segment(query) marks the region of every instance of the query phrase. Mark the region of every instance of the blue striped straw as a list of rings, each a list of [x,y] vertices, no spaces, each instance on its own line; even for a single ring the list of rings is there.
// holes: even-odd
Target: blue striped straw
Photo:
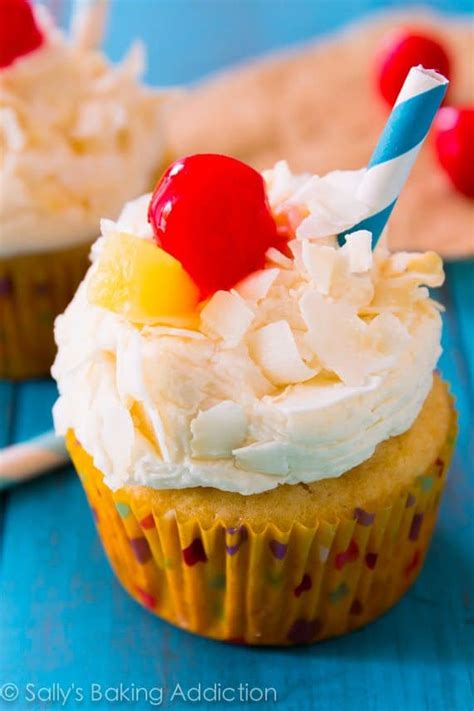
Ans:
[[[27,441],[0,449],[0,491],[35,477],[67,463],[69,459],[63,438],[56,435],[51,431]]]
[[[372,244],[375,246],[390,216],[419,151],[428,133],[434,118],[447,90],[448,80],[437,72],[418,66],[410,69],[379,140],[370,160],[357,192],[357,199],[364,203],[370,210],[369,215],[353,227],[341,233],[340,237],[357,230],[369,230],[372,234]]]

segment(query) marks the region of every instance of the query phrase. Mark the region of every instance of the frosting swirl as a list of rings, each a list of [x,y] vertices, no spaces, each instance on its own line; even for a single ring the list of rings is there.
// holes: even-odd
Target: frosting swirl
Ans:
[[[250,495],[287,483],[307,482],[338,476],[370,457],[379,443],[410,428],[432,386],[432,373],[440,353],[441,321],[437,304],[430,299],[426,286],[438,286],[443,282],[442,262],[436,254],[390,254],[381,241],[372,253],[369,232],[352,233],[341,248],[334,235],[360,220],[365,208],[353,198],[362,171],[332,173],[326,176],[293,176],[284,162],[264,174],[271,206],[277,220],[291,232],[291,258],[271,248],[265,269],[250,276],[232,290],[216,292],[202,307],[198,326],[157,324],[138,328],[122,317],[88,302],[88,284],[96,266],[92,266],[69,308],[56,322],[56,335],[59,351],[53,370],[61,395],[54,409],[56,428],[61,434],[72,428],[111,488],[135,483],[163,489],[208,486]],[[105,235],[125,232],[146,240],[153,239],[146,217],[149,195],[128,205],[117,223],[102,222]],[[94,248],[95,259],[100,259],[102,240]]]
[[[46,40],[38,50],[15,60],[12,65],[0,71],[0,178],[2,185],[0,204],[0,256],[47,250],[91,240],[97,238],[100,216],[117,217],[124,202],[149,188],[162,156],[161,98],[159,93],[142,87],[138,80],[143,71],[144,59],[142,46],[134,45],[122,64],[112,67],[100,52],[88,46],[69,43],[53,25],[44,8],[35,8],[36,19]]]

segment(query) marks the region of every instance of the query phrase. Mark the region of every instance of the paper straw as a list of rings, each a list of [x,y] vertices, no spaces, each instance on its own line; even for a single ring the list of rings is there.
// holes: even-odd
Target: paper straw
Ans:
[[[372,234],[372,244],[375,246],[387,222],[419,151],[428,133],[436,113],[444,97],[449,82],[445,77],[433,70],[424,69],[421,65],[410,69],[363,177],[356,195],[359,200],[367,205],[370,211],[368,216],[341,236],[357,230],[369,230]]]
[[[94,49],[101,45],[105,31],[108,12],[108,0],[74,0],[71,23],[71,35],[74,44],[82,49]]]
[[[51,431],[31,440],[7,447],[0,450],[0,490],[28,480],[67,463],[69,459],[63,438],[57,436]]]

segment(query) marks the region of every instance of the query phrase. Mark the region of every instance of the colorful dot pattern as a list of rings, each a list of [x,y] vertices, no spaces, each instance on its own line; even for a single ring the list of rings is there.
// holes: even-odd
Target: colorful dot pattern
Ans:
[[[147,563],[151,559],[152,555],[147,539],[143,537],[138,538],[130,539],[130,545],[134,555],[139,564],[143,564]]]
[[[125,503],[120,502],[116,502],[115,506],[121,518],[125,518],[128,517],[131,511],[129,506]]]
[[[356,521],[360,524],[364,526],[369,526],[373,524],[375,520],[375,513],[370,513],[361,508],[358,507],[354,509],[353,516]]]
[[[335,558],[335,565],[336,569],[341,570],[346,565],[354,562],[358,560],[359,554],[359,548],[357,542],[352,538],[347,549],[337,554]]]
[[[299,584],[294,590],[294,595],[299,598],[304,592],[310,590],[312,587],[312,580],[310,575],[305,573],[302,578],[301,582]]]
[[[229,543],[226,544],[226,551],[230,556],[234,556],[239,550],[243,544],[247,541],[248,537],[248,532],[245,526],[241,526],[233,528],[227,528],[227,538],[229,539]]]
[[[317,637],[321,630],[322,625],[320,620],[316,618],[317,619],[308,620],[300,618],[295,621],[289,630],[288,635],[288,640],[295,644],[304,644],[309,643]]]
[[[435,505],[442,492],[438,470],[445,460],[440,458],[429,472],[417,478],[412,491],[405,492],[391,518],[364,507],[354,507],[343,528],[337,526],[313,533],[314,543],[308,546],[306,558],[298,563],[293,551],[297,548],[291,532],[280,535],[254,534],[244,522],[234,527],[217,526],[212,534],[195,527],[192,533],[178,532],[180,526],[175,519],[169,526],[175,533],[175,543],[167,546],[167,539],[160,540],[164,524],[150,511],[137,516],[129,502],[121,497],[112,504],[120,535],[127,534],[130,553],[135,562],[134,577],[126,586],[146,608],[181,626],[192,629],[189,620],[181,619],[174,610],[173,596],[182,594],[189,582],[192,586],[185,595],[195,595],[209,631],[216,630],[215,636],[234,644],[261,643],[260,638],[253,638],[251,632],[241,635],[237,626],[233,635],[226,627],[228,616],[232,614],[233,594],[248,596],[250,590],[258,591],[260,603],[251,602],[260,617],[265,618],[265,608],[278,610],[280,643],[307,644],[331,634],[331,625],[345,614],[347,629],[358,627],[374,617],[372,595],[379,596],[384,589],[401,591],[390,598],[390,605],[414,579],[421,568],[430,531],[436,514]],[[93,509],[105,523],[99,527],[102,537],[109,524],[108,516],[102,516],[104,500],[110,495],[105,487],[90,498]],[[120,568],[121,551],[114,548],[111,555],[115,567]],[[255,535],[262,535],[258,549],[253,547]],[[88,490],[90,483],[87,475],[84,484]],[[398,545],[403,555],[394,555]],[[167,585],[173,580],[173,593]]]
[[[203,543],[201,538],[195,538],[189,546],[182,550],[182,554],[184,562],[186,565],[191,567],[201,562],[204,563],[208,561],[207,556],[205,552]]]
[[[285,556],[287,552],[287,548],[288,548],[287,544],[277,541],[279,540],[272,539],[269,543],[269,547],[274,557],[278,560],[282,560]]]
[[[341,582],[339,586],[335,589],[330,592],[329,595],[330,600],[332,603],[336,603],[342,600],[349,594],[350,590],[349,586],[345,582]]]

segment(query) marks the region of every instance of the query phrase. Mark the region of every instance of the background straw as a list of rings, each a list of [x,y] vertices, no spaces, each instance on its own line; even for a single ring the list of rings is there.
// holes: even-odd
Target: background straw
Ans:
[[[345,234],[358,230],[369,230],[373,237],[372,244],[375,246],[387,222],[419,151],[428,133],[434,118],[447,90],[448,80],[437,72],[418,66],[410,69],[394,106],[367,167],[357,193],[358,199],[369,207],[370,213],[364,220],[340,235],[342,238]]]
[[[0,450],[0,490],[30,479],[67,463],[69,459],[62,437],[58,437],[51,431],[31,440],[8,447]]]
[[[75,45],[84,49],[89,49],[99,47],[102,43],[107,20],[109,0],[75,0],[73,7],[71,21],[71,36]]]

